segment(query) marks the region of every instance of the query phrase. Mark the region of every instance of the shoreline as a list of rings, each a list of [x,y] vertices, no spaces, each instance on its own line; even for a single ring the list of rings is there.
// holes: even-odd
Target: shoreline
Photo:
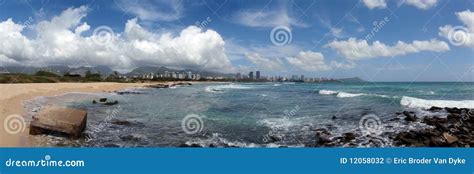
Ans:
[[[24,117],[27,113],[24,107],[24,102],[34,99],[34,98],[44,96],[49,97],[74,92],[92,92],[92,93],[113,91],[118,90],[122,90],[132,88],[144,87],[153,84],[157,84],[156,82],[152,83],[125,83],[103,82],[97,82],[95,83],[29,83],[7,84],[0,84],[0,90],[2,94],[0,97],[0,125],[2,125],[2,129],[0,129],[0,147],[32,147],[32,138],[29,134],[29,123],[23,123],[24,129],[20,129],[20,132],[13,134],[7,132],[4,126],[4,122],[6,118],[12,115],[19,115]]]

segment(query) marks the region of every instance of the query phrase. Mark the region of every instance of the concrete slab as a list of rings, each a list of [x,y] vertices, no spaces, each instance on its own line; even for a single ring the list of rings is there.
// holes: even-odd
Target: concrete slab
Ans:
[[[55,106],[51,106],[41,110],[37,115],[33,117],[30,126],[30,134],[34,135],[41,134],[46,134],[56,132],[63,133],[68,135],[74,138],[80,137],[82,133],[85,129],[87,120],[87,111],[79,109],[68,108]]]

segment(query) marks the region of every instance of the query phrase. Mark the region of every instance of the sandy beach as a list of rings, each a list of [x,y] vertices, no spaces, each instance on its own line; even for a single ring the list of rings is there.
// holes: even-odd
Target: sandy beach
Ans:
[[[108,83],[102,82],[100,83],[45,83],[23,84],[0,84],[0,125],[2,125],[2,129],[0,129],[0,147],[27,147],[32,145],[28,127],[29,123],[25,123],[25,129],[15,134],[7,133],[5,127],[4,122],[6,118],[12,115],[19,115],[23,116],[26,112],[23,106],[23,102],[41,96],[53,96],[71,92],[100,92],[118,90],[136,87],[142,87],[150,83]]]

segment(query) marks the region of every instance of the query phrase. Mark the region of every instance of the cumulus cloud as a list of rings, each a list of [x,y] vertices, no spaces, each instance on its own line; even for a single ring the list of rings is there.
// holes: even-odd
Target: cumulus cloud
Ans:
[[[411,53],[416,53],[424,51],[442,52],[447,51],[450,49],[447,43],[435,39],[424,41],[420,41],[416,40],[411,43],[406,43],[402,41],[398,41],[395,45],[391,46],[385,44],[380,42],[381,41],[376,41],[370,44],[365,40],[358,40],[354,38],[350,38],[347,40],[342,40],[340,41],[336,40],[329,43],[325,46],[330,48],[334,50],[338,53],[342,55],[346,58],[352,60],[368,59],[370,58],[395,56],[404,55]]]
[[[248,10],[242,10],[233,15],[233,19],[238,23],[246,26],[253,27],[268,27],[283,26],[290,27],[294,26],[301,27],[306,27],[306,24],[291,16],[289,14],[286,9],[275,10],[269,11],[265,11],[254,9],[250,9]]]
[[[181,18],[183,15],[184,8],[181,0],[142,0],[138,1],[138,0],[133,1],[127,0],[116,0],[115,2],[119,9],[125,13],[133,15],[138,17],[139,19],[149,21],[173,21]]]
[[[464,10],[466,11],[458,12],[456,14],[457,18],[465,25],[463,26],[458,26],[446,25],[439,28],[439,35],[448,39],[450,43],[458,46],[462,46],[472,48],[474,49],[474,13],[469,10]]]
[[[331,67],[325,63],[324,55],[318,52],[306,51],[301,51],[297,56],[293,57],[287,58],[288,63],[301,69],[307,71],[326,71],[331,69]]]
[[[272,71],[279,70],[283,70],[284,68],[282,64],[281,60],[277,59],[276,58],[272,60],[273,59],[266,58],[257,53],[247,53],[246,56],[247,59],[253,63],[256,67],[266,70]]]
[[[386,8],[387,6],[386,0],[363,0],[362,2],[370,9],[380,8],[381,9]]]
[[[212,30],[204,31],[198,27],[192,26],[185,28],[176,36],[170,33],[153,33],[142,27],[137,23],[138,19],[131,19],[125,25],[125,30],[121,33],[115,33],[111,30],[105,36],[110,37],[105,44],[101,43],[103,35],[80,36],[83,32],[91,30],[91,26],[81,21],[88,13],[88,7],[83,6],[76,8],[68,8],[59,15],[48,21],[42,21],[33,27],[38,35],[32,39],[22,35],[25,26],[16,23],[11,19],[0,22],[0,63],[8,65],[17,64],[35,65],[39,62],[46,64],[78,66],[85,63],[92,65],[105,65],[120,69],[129,69],[135,66],[152,65],[159,65],[189,68],[195,68],[206,67],[206,69],[222,71],[232,69],[232,65],[225,53],[225,42],[219,34]]]
[[[418,8],[419,9],[425,10],[433,7],[437,5],[438,1],[439,0],[398,0],[399,4],[404,4],[413,6]],[[370,9],[377,9],[375,8],[382,9],[387,8],[387,0],[363,0],[363,3]]]

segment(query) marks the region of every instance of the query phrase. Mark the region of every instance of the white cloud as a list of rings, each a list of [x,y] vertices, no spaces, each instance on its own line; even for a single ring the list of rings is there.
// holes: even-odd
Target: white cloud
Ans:
[[[257,68],[259,68],[270,71],[281,70],[285,69],[284,68],[281,61],[280,60],[275,58],[275,59],[272,60],[268,58],[262,57],[260,54],[256,53],[247,53],[246,56],[246,58],[252,62]]]
[[[387,5],[386,0],[363,0],[363,3],[370,9],[380,8],[381,9],[386,8]]]
[[[357,65],[353,62],[342,63],[335,61],[331,61],[331,62],[330,66],[334,68],[343,69],[351,69],[355,67]]]
[[[425,10],[430,8],[436,6],[438,2],[437,0],[404,0],[403,2],[408,5],[411,5],[417,7],[417,8]]]
[[[133,15],[137,17],[142,20],[149,21],[172,21],[180,19],[183,15],[184,8],[181,0],[144,0],[136,1],[138,0],[133,1],[127,0],[116,0],[115,2],[119,9],[125,13]]]
[[[420,41],[416,40],[411,43],[406,43],[399,40],[394,46],[389,46],[379,41],[376,41],[369,45],[366,40],[358,40],[354,38],[350,38],[347,40],[338,41],[336,40],[329,43],[325,46],[335,50],[346,58],[352,60],[366,59],[379,57],[383,57],[405,55],[411,53],[416,53],[424,51],[430,51],[439,52],[448,51],[449,47],[447,43],[434,39],[426,41]]]
[[[457,12],[456,15],[458,18],[465,26],[458,26],[446,25],[442,27],[439,28],[439,35],[443,37],[444,37],[450,41],[450,43],[460,46],[468,47],[474,49],[474,12],[469,11],[471,10],[465,10],[467,11]]]
[[[400,5],[403,4],[414,6],[418,8],[419,9],[425,10],[433,7],[437,5],[438,1],[439,0],[398,0],[398,1]],[[373,9],[377,8],[379,9],[383,9],[387,8],[387,0],[363,0],[363,2],[369,9]]]
[[[331,69],[331,67],[326,64],[324,59],[324,55],[318,52],[306,51],[301,51],[297,56],[293,57],[287,58],[288,63],[301,69],[307,71],[326,71]]]
[[[39,62],[47,64],[79,66],[84,63],[92,65],[105,65],[120,69],[129,69],[135,66],[152,65],[161,65],[188,68],[198,68],[205,67],[210,70],[227,71],[233,68],[225,53],[225,42],[219,34],[212,30],[204,31],[197,27],[191,26],[184,29],[176,36],[170,33],[153,33],[140,26],[135,18],[126,22],[124,33],[109,34],[112,38],[108,44],[100,43],[100,35],[84,36],[80,34],[92,28],[86,23],[80,23],[86,15],[89,8],[83,6],[78,8],[70,8],[64,11],[58,16],[53,17],[51,21],[42,21],[33,27],[38,35],[32,39],[26,37],[22,33],[25,26],[14,23],[12,19],[0,22],[0,64],[18,64],[35,65]]]
[[[246,26],[253,27],[268,27],[283,26],[290,27],[294,26],[299,27],[307,27],[307,24],[304,23],[293,17],[289,15],[286,9],[267,11],[258,10],[254,9],[248,10],[242,10],[236,13],[232,18],[238,23]]]

